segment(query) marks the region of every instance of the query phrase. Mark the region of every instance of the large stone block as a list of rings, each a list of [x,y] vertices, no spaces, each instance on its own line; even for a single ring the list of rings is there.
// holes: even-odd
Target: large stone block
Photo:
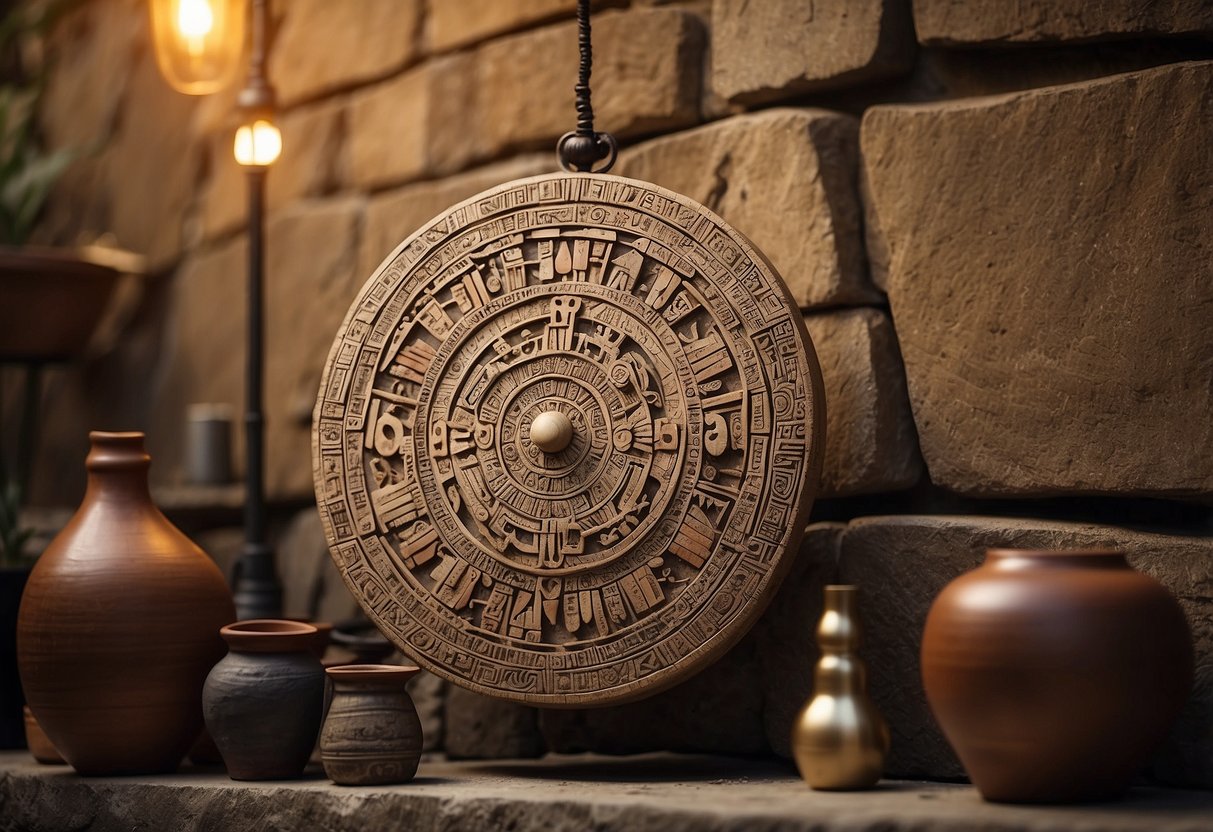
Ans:
[[[712,89],[719,96],[745,105],[767,102],[818,90],[833,89],[898,75],[910,69],[914,52],[914,37],[908,0],[819,0],[810,4],[800,0],[712,0]]]
[[[909,393],[924,458],[934,483],[972,496],[1039,496],[1073,493],[1213,497],[1213,420],[1192,415],[1213,413],[1213,327],[1208,326],[1213,290],[1208,268],[1213,219],[1206,196],[1213,187],[1208,131],[1213,121],[1213,61],[1173,65],[1100,80],[1009,95],[926,105],[873,107],[864,116],[861,139],[867,184],[869,250],[877,282],[886,287],[908,377]]]
[[[1031,0],[1009,3],[998,0],[913,0],[914,23],[920,42],[932,45],[991,45],[1059,41],[1083,41],[1166,35],[1213,35],[1213,5],[1205,0],[1102,0]]]
[[[542,755],[547,748],[539,729],[536,709],[510,702],[495,699],[452,685],[447,685],[444,716],[445,734],[442,747],[446,755],[454,759],[498,759],[536,757]]]
[[[352,98],[349,110],[349,160],[348,173],[354,187],[366,189],[416,178],[426,171],[429,130],[430,70],[423,66],[356,93]]]
[[[856,184],[858,124],[851,116],[818,110],[778,109],[754,115],[739,116],[646,142],[624,152],[616,171],[619,175],[648,180],[696,199],[721,215],[754,242],[771,261],[787,283],[797,303],[803,307],[868,303],[881,299],[867,279],[861,236],[861,209]]]
[[[389,75],[408,64],[419,52],[421,0],[359,0],[353,3],[328,0],[294,0],[284,5],[283,16],[270,60],[270,72],[283,104],[289,106],[325,93]]]
[[[535,154],[523,156],[437,181],[414,184],[383,193],[372,198],[367,208],[365,227],[362,236],[358,271],[364,282],[392,251],[407,237],[442,211],[486,189],[513,179],[549,172],[556,166],[552,154]],[[352,293],[347,302],[352,304],[354,297]]]
[[[697,15],[678,9],[640,9],[597,16],[594,21],[593,102],[597,128],[624,137],[679,128],[698,121],[705,33]],[[477,122],[467,127],[481,132],[490,152],[525,147],[550,146],[561,135],[576,125],[572,85],[578,65],[576,23],[569,22],[494,40],[477,51]]]
[[[1197,658],[1197,678],[1190,701],[1148,770],[1152,778],[1171,785],[1213,787],[1213,539],[1142,533],[1115,527],[1042,521],[978,517],[904,516],[869,518],[852,522],[842,536],[838,575],[843,582],[859,584],[864,590],[865,656],[874,700],[890,723],[894,738],[887,768],[889,776],[950,778],[963,777],[963,770],[936,726],[922,692],[919,657],[921,635],[930,603],[948,582],[982,562],[987,547],[1066,548],[1110,545],[1124,549],[1134,567],[1162,582],[1181,602],[1192,629]]]
[[[428,49],[442,51],[478,42],[492,36],[558,17],[571,15],[577,6],[577,0],[427,0],[425,32]]]
[[[825,389],[826,419],[826,447],[820,496],[839,497],[898,490],[911,487],[919,480],[923,467],[906,391],[905,376],[892,325],[886,314],[873,308],[807,315],[805,319],[822,371]]]

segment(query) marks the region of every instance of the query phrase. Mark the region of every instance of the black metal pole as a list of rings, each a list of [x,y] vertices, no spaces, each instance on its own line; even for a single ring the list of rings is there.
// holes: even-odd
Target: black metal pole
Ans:
[[[245,432],[246,444],[245,542],[237,567],[234,597],[238,619],[281,617],[282,612],[282,590],[275,567],[274,554],[267,542],[264,491],[264,484],[263,339],[265,188],[266,168],[248,167],[248,311]]]

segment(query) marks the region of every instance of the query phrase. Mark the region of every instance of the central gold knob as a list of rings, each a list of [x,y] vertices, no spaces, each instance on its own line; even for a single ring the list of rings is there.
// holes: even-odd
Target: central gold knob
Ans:
[[[573,425],[565,414],[557,410],[550,410],[539,414],[535,417],[530,426],[530,441],[541,450],[550,454],[558,453],[568,448],[573,436]]]

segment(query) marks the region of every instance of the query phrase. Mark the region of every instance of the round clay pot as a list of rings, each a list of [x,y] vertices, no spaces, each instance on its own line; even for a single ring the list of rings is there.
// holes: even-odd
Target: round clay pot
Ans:
[[[423,744],[422,728],[416,709],[405,687],[407,681],[419,672],[419,668],[381,665],[346,665],[326,670],[333,687],[333,697],[321,735],[321,758],[327,775],[338,785],[372,785],[407,782],[415,776]]]
[[[1186,620],[1176,600],[1155,580],[1132,569],[1121,552],[1104,550],[1034,551],[990,549],[982,566],[949,584],[930,607],[922,644],[922,674],[928,700],[937,720],[982,796],[991,802],[1058,803],[1109,799],[1123,792],[1165,734],[1184,703],[1192,681],[1192,647]]]
[[[65,761],[51,742],[45,735],[29,707],[24,705],[23,710],[26,743],[31,754],[38,763],[51,765],[56,764],[64,764]]]
[[[209,668],[224,654],[218,629],[236,618],[227,582],[213,562],[161,514],[151,501],[146,480],[150,459],[143,447],[143,433],[93,433],[87,461],[88,487],[79,510],[41,556],[32,571],[21,602],[17,632],[20,673],[29,706],[51,742],[77,771],[86,775],[160,773],[174,770],[202,728],[200,693]]]
[[[216,664],[206,680],[202,698],[206,724],[232,780],[269,780],[297,778],[302,774],[314,746],[321,723],[325,679],[324,670],[314,651],[317,629],[309,624],[282,620],[248,620],[224,627],[220,632],[229,647],[229,654]]]

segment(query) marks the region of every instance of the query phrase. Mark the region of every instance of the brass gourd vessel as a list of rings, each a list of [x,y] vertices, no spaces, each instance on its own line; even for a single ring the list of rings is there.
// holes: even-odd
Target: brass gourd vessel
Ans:
[[[792,732],[792,749],[801,776],[812,788],[820,790],[857,790],[873,787],[882,775],[890,740],[888,726],[867,694],[865,666],[857,654],[861,637],[856,586],[830,585],[824,591],[824,611],[817,629],[817,641],[822,653],[814,672],[814,694],[799,713]]]

